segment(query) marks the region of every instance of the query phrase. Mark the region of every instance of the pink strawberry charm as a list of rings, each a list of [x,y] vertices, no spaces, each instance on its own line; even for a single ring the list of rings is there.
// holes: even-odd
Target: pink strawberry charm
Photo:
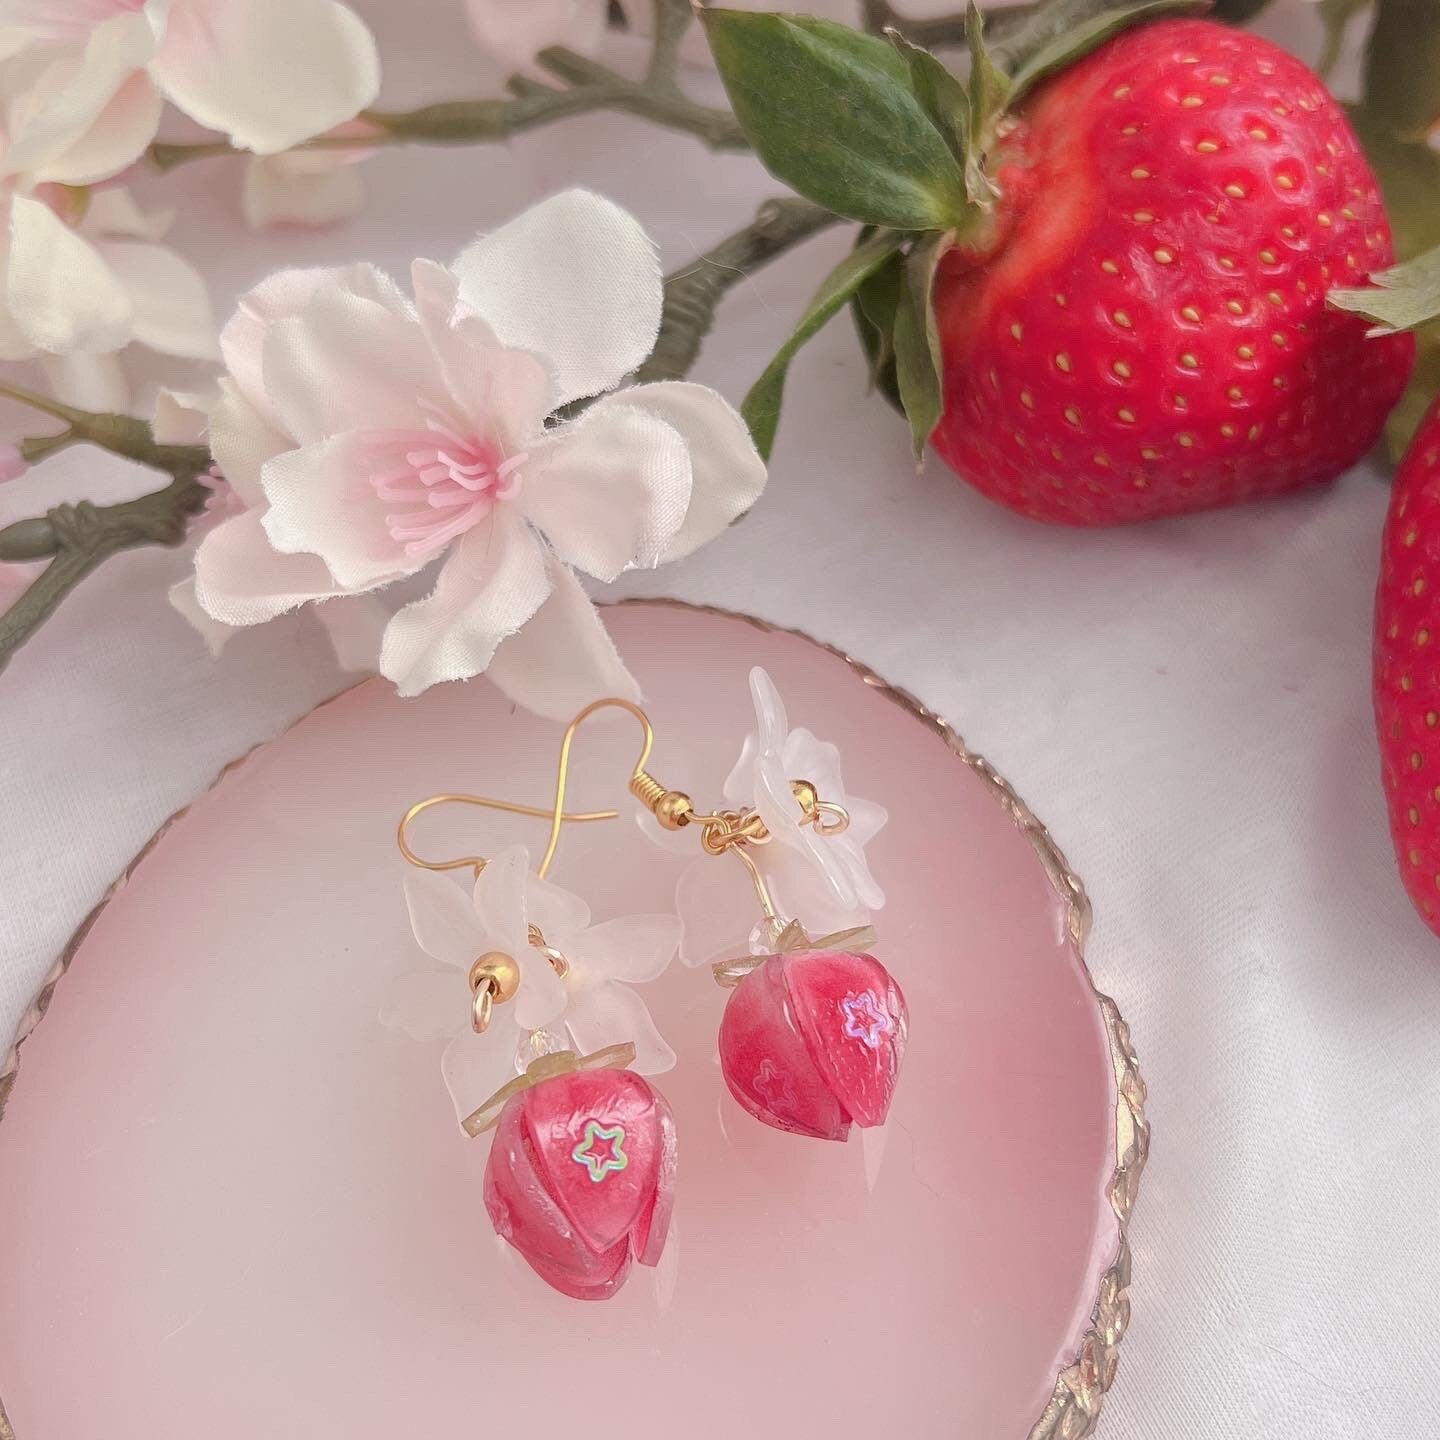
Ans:
[[[907,1037],[908,1017],[903,994],[888,970],[871,955],[838,951],[801,951],[771,955],[739,981],[727,1004],[718,1034],[722,1069],[731,1094],[753,1116],[774,1128],[824,1139],[846,1140],[852,1123],[868,1128],[884,1123],[898,1079]]]
[[[605,1299],[616,1293],[627,1278],[632,1258],[647,1266],[659,1263],[672,1212],[677,1146],[669,1104],[643,1077],[624,1069],[575,1070],[546,1078],[508,1099],[501,1112],[485,1172],[484,1200],[494,1228],[550,1286],[576,1299]]]

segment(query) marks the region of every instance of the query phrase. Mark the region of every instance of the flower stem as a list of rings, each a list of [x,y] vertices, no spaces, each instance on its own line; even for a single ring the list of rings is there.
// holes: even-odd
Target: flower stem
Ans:
[[[712,326],[717,306],[726,293],[755,269],[838,221],[839,217],[810,202],[792,197],[764,202],[750,225],[730,236],[680,270],[666,277],[661,328],[651,355],[633,375],[637,383],[682,378],[690,371]]]
[[[297,146],[296,150],[367,149],[410,143],[462,144],[498,142],[572,115],[600,110],[619,110],[692,135],[715,150],[744,150],[749,145],[731,112],[702,105],[685,96],[677,81],[679,46],[694,17],[688,0],[654,0],[654,38],[646,77],[638,82],[563,46],[551,47],[538,55],[540,65],[567,84],[562,88],[517,75],[510,83],[511,97],[441,102],[405,112],[366,111],[361,117],[378,129],[374,136],[318,136]],[[163,172],[191,160],[242,153],[223,140],[191,143],[154,142],[147,153],[152,164]]]

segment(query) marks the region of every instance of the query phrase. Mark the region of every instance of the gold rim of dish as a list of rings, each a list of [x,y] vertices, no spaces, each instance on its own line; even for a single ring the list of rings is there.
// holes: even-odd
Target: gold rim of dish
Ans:
[[[1050,1399],[1025,1440],[1081,1440],[1094,1432],[1105,1396],[1116,1375],[1119,1346],[1129,1323],[1131,1263],[1128,1228],[1141,1174],[1148,1154],[1150,1130],[1144,1115],[1145,1090],[1127,1025],[1113,1000],[1096,987],[1084,957],[1092,911],[1083,885],[1042,823],[989,763],[969,749],[954,728],[908,692],[893,685],[844,651],[800,631],[727,609],[664,598],[639,598],[617,602],[623,606],[648,605],[686,610],[745,622],[764,632],[795,636],[839,658],[867,685],[920,720],[981,780],[1030,842],[1054,888],[1066,906],[1069,932],[1104,1019],[1116,1082],[1115,1167],[1107,1192],[1119,1228],[1116,1258],[1101,1279],[1090,1322],[1073,1361],[1058,1374]],[[169,830],[190,811],[189,804],[168,817],[132,859],[71,936],[19,1026],[16,1038],[0,1069],[0,1121],[17,1080],[20,1048],[45,1015],[58,985],[100,914]],[[203,793],[210,793],[267,741],[226,764]],[[17,1439],[0,1396],[0,1440]],[[351,686],[313,707],[295,725],[357,687]]]

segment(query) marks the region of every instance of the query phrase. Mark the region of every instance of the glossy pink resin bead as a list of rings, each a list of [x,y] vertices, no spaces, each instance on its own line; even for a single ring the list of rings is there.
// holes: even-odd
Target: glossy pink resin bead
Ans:
[[[908,1015],[903,995],[887,969],[871,955],[821,950],[772,956],[741,980],[727,1003],[718,1036],[722,1070],[732,1095],[750,1114],[775,1128],[824,1139],[846,1140],[852,1123],[866,1128],[883,1124],[896,1086],[907,1037]]]
[[[624,1284],[633,1258],[646,1265],[657,1265],[664,1246],[672,1212],[677,1148],[670,1107],[643,1077],[625,1070],[604,1069],[556,1075],[515,1096],[503,1107],[485,1171],[484,1204],[494,1227],[553,1288],[578,1299],[606,1299]]]

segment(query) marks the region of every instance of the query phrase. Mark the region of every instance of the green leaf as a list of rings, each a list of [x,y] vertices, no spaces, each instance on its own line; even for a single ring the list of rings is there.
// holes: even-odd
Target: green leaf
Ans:
[[[893,395],[895,403],[899,403],[894,377],[894,325],[901,298],[904,257],[897,253],[862,283],[852,301],[869,365],[872,386]]]
[[[965,165],[969,152],[969,122],[970,100],[964,84],[931,52],[910,42],[896,30],[888,29],[886,35],[908,67],[910,85],[915,97],[932,124],[946,142],[958,164]]]
[[[971,58],[971,67],[968,85],[971,105],[970,132],[981,151],[990,145],[996,123],[1004,112],[1011,90],[1011,82],[1008,76],[996,66],[983,38],[984,19],[974,0],[970,0],[966,13],[967,42]]]
[[[1367,45],[1363,110],[1370,124],[1399,137],[1424,143],[1426,136],[1440,121],[1440,7],[1435,0],[1377,0],[1375,22]]]
[[[1203,13],[1211,7],[1209,0],[1108,0],[1054,0],[1037,11],[1031,21],[1004,44],[996,47],[996,57],[1011,76],[1011,102],[1055,71],[1064,69],[1120,32],[1146,20],[1176,13]]]
[[[1373,275],[1371,287],[1331,290],[1326,298],[1331,307],[1359,314],[1375,323],[1371,334],[1385,334],[1412,329],[1440,318],[1440,247],[1407,262]]]
[[[1315,67],[1317,72],[1322,78],[1329,79],[1342,54],[1346,32],[1350,22],[1355,15],[1369,6],[1373,0],[1319,0],[1318,11],[1325,34],[1325,40],[1321,55]]]
[[[942,360],[932,301],[933,282],[940,257],[948,246],[949,236],[932,236],[920,241],[905,259],[901,279],[900,294],[895,316],[893,336],[897,384],[902,405],[910,422],[915,456],[920,458],[929,437],[938,422],[942,407]]]
[[[903,237],[893,232],[881,230],[856,247],[828,276],[812,300],[798,326],[745,397],[741,410],[760,454],[768,459],[777,430],[788,366],[794,356],[856,292],[867,277],[883,266],[898,249]]]
[[[940,231],[962,220],[968,205],[961,171],[950,148],[911,89],[908,63],[886,41],[809,16],[744,12],[705,7],[700,11],[720,73],[740,124],[769,171],[804,196],[839,214],[892,229]]]
[[[1352,114],[1353,124],[1379,180],[1394,239],[1395,251],[1402,261],[1416,261],[1440,244],[1440,157],[1440,153],[1425,144],[1403,140],[1376,124],[1364,108]],[[1418,361],[1408,390],[1387,421],[1386,436],[1391,455],[1399,459],[1419,422],[1440,389],[1440,323],[1422,327],[1417,333]]]
[[[1417,335],[1417,360],[1410,387],[1387,419],[1385,434],[1387,449],[1392,459],[1397,462],[1403,457],[1440,390],[1440,324],[1421,328]]]

